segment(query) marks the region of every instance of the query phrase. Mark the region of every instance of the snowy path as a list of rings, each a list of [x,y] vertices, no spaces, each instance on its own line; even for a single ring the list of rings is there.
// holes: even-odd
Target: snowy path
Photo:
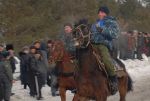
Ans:
[[[134,90],[134,91],[127,94],[126,100],[129,101],[150,101],[150,59],[144,58],[144,61],[134,60],[127,60],[122,62],[126,65],[126,67],[128,72],[132,78],[134,83],[133,82]],[[20,85],[20,81],[17,81],[17,82],[13,84],[13,87],[12,92],[16,93],[14,94],[16,95],[12,96],[10,101],[36,101],[36,98],[31,98],[29,95],[29,89],[25,90],[24,90],[22,85]],[[45,100],[42,101],[61,101],[59,96],[53,98],[50,92],[50,88],[47,86],[42,88],[42,93]],[[107,101],[119,101],[119,94],[117,93],[116,95],[108,97]],[[70,93],[70,91],[67,91],[67,101],[72,101],[73,96],[74,95]]]

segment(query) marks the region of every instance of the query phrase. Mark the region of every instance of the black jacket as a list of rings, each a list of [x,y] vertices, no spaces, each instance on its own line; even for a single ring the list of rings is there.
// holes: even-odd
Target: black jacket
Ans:
[[[45,66],[43,58],[41,57],[38,59],[37,60],[35,56],[34,55],[31,59],[31,71],[35,74],[45,74],[46,72],[45,67],[44,69]]]
[[[10,64],[12,69],[12,73],[14,73],[16,68],[15,64],[15,60],[13,56],[11,56],[9,62],[10,60]]]

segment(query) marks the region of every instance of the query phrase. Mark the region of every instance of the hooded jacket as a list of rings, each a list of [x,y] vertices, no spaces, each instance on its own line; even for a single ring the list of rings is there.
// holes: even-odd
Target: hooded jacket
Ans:
[[[115,39],[119,34],[119,27],[116,21],[116,19],[110,16],[106,16],[101,20],[100,20],[95,24],[93,25],[91,31],[94,33],[91,38],[91,42],[94,44],[103,44],[107,46],[110,51],[112,48],[112,43],[113,43],[112,39]],[[96,31],[96,27],[100,27],[102,28],[102,32],[100,33]]]

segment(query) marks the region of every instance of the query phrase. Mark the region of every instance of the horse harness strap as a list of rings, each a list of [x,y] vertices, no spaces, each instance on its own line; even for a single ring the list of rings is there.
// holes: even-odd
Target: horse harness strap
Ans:
[[[105,73],[108,79],[108,74],[105,68],[105,65],[100,61],[101,59],[101,57],[93,51],[93,55],[94,55],[96,59],[100,70],[105,72]]]
[[[61,77],[65,77],[74,76],[74,72],[70,72],[72,73],[58,73],[58,76]]]

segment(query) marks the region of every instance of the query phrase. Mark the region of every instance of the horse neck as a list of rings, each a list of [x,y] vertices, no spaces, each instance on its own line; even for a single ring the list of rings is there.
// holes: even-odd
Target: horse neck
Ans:
[[[76,50],[77,54],[76,55],[77,60],[78,58],[79,66],[79,70],[83,71],[84,72],[86,70],[94,70],[92,69],[97,68],[97,63],[95,58],[93,54],[93,49],[91,44],[90,43],[87,47],[87,48],[82,49],[82,48]]]
[[[76,54],[77,52],[76,57],[79,61],[83,61],[88,59],[89,57],[88,58],[89,54],[92,55],[93,50],[91,44],[90,44],[85,48],[80,48],[76,50]]]
[[[59,72],[63,73],[67,73],[72,72],[74,71],[73,66],[73,65],[70,60],[71,59],[66,59],[70,56],[69,55],[65,49],[62,49],[63,53],[62,61],[58,61]]]

